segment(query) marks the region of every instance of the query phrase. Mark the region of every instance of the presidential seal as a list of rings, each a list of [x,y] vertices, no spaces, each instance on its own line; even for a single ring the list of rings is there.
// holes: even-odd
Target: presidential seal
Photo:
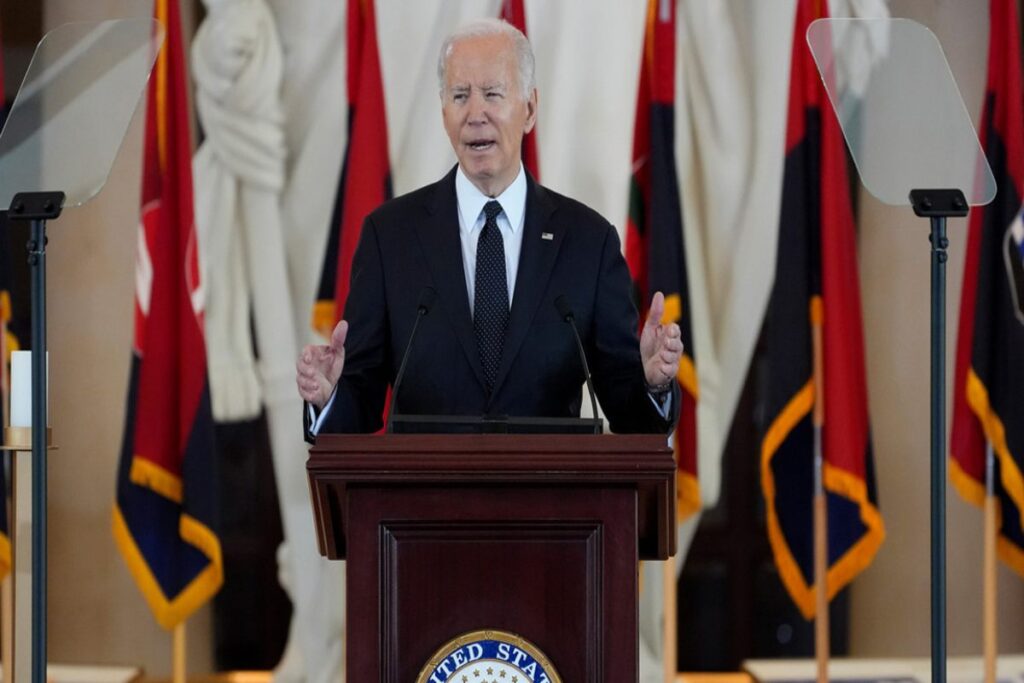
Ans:
[[[510,633],[493,630],[480,630],[467,633],[453,639],[440,648],[425,665],[416,679],[416,683],[561,683],[561,679],[545,655],[534,645],[522,637]]]

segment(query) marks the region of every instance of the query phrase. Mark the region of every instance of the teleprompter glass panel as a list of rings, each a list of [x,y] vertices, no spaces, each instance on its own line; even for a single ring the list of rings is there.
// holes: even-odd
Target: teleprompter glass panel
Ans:
[[[0,208],[8,208],[14,195],[20,192],[62,191],[66,194],[65,206],[79,206],[97,194],[105,182],[163,41],[164,31],[160,23],[150,18],[132,18],[107,21],[64,24],[47,33],[38,45],[0,137]]]
[[[936,36],[927,28],[908,19],[836,19],[815,20],[809,27],[806,38],[864,185],[878,199],[891,205],[910,205],[909,192],[913,189],[961,189],[970,205],[988,204],[995,195],[996,186],[970,118]]]

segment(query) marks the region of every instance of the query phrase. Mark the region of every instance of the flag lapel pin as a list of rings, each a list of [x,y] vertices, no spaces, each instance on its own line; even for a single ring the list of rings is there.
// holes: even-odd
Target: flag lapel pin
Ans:
[[[552,241],[554,237],[553,233],[547,232],[542,232],[541,237],[543,240]]]

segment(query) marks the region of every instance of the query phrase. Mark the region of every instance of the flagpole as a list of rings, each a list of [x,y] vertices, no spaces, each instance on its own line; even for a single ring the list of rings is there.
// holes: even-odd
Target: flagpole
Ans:
[[[663,656],[664,678],[665,683],[674,683],[677,676],[677,609],[676,556],[674,555],[663,562]]]
[[[984,683],[996,683],[997,638],[997,578],[996,547],[997,525],[997,500],[994,490],[994,454],[990,441],[986,445],[986,493],[984,509],[984,549],[983,572],[983,631]]]
[[[814,493],[813,516],[813,541],[815,600],[815,648],[817,667],[817,683],[828,683],[828,662],[830,650],[829,631],[829,604],[827,590],[827,510],[823,479],[824,464],[822,443],[824,416],[823,340],[822,335],[823,316],[822,299],[817,295],[812,298],[810,306],[813,360],[814,403],[813,412],[814,442]]]
[[[828,664],[830,650],[829,627],[829,604],[827,594],[827,517],[825,493],[821,491],[814,494],[814,549],[816,614],[815,619],[815,647],[817,667],[817,683],[829,683]],[[816,488],[821,488],[821,462],[816,458],[815,469],[817,477]]]
[[[172,638],[172,683],[185,683],[186,679],[186,622],[184,620],[174,627]]]
[[[0,585],[0,600],[2,604],[0,608],[0,628],[2,628],[2,641],[0,641],[0,657],[2,657],[2,669],[3,681],[14,681],[13,655],[14,651],[14,608],[13,599],[14,593],[13,580],[14,574],[13,557],[9,575],[5,577]]]

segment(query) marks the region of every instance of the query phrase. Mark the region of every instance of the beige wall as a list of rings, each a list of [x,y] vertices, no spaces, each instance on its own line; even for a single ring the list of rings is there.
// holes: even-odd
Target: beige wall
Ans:
[[[49,309],[55,440],[61,447],[50,459],[50,651],[52,661],[142,664],[155,675],[169,672],[170,637],[156,626],[114,547],[110,532],[110,513],[121,434],[132,325],[133,265],[139,184],[141,120],[137,114],[105,191],[87,207],[69,211],[49,228]],[[873,566],[853,585],[852,649],[858,655],[927,655],[929,644],[928,410],[929,258],[926,223],[906,210],[882,206],[865,193],[862,197],[861,270],[866,329],[871,410],[881,501],[889,536]],[[949,640],[951,653],[980,652],[980,513],[949,494]],[[913,17],[931,26],[938,34],[975,117],[984,84],[987,2],[894,1],[894,15]],[[138,0],[47,0],[45,22],[47,29],[65,21],[148,13],[149,3]],[[1001,651],[1024,651],[1024,583],[1001,568]],[[965,239],[964,221],[951,222],[947,317],[950,377]],[[190,665],[197,672],[211,667],[209,609],[201,611],[190,625]]]
[[[110,519],[119,453],[130,358],[133,320],[134,264],[139,197],[143,106],[139,106],[107,184],[97,198],[80,209],[70,209],[48,228],[48,340],[51,359],[53,440],[61,447],[49,459],[49,656],[53,662],[142,665],[149,674],[166,677],[170,670],[171,638],[154,621],[112,541]],[[45,4],[44,31],[66,22],[150,14],[152,3],[138,0],[48,0]],[[211,670],[210,608],[204,608],[188,623],[189,665],[194,672]]]
[[[852,585],[852,650],[854,654],[884,656],[927,655],[930,651],[929,403],[930,283],[929,223],[914,216],[910,209],[884,206],[862,191],[860,267],[866,334],[871,415],[881,504],[889,535],[873,566]],[[948,594],[948,642],[950,654],[981,654],[981,511],[967,504],[950,488],[947,496]],[[985,83],[988,31],[987,2],[929,2],[894,0],[892,14],[912,18],[932,28],[942,44],[971,115],[978,120]],[[953,366],[966,238],[966,220],[950,220],[947,302],[947,396],[951,396]],[[1000,652],[1024,652],[1024,582],[1000,564]]]

